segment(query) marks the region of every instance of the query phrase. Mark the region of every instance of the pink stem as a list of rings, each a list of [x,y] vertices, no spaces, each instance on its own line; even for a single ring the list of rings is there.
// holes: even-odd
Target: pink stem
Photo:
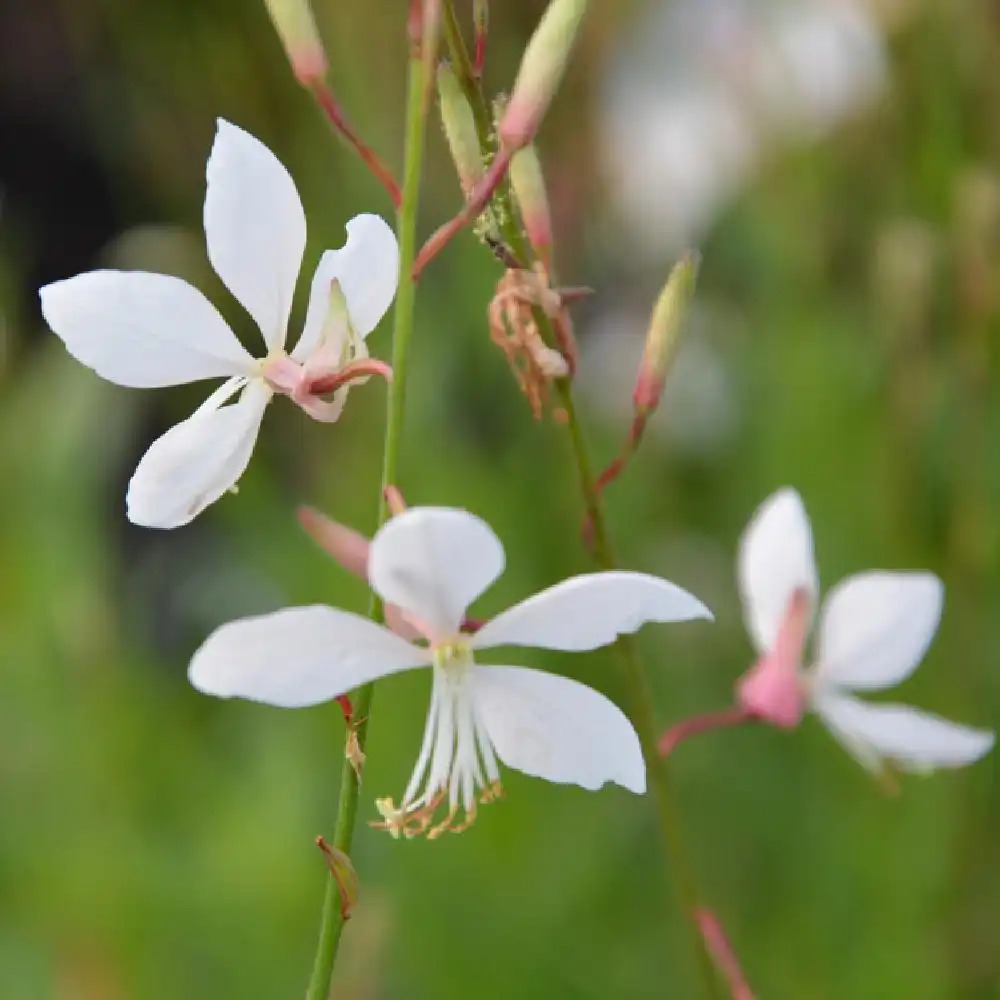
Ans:
[[[703,908],[696,911],[696,919],[707,948],[719,970],[728,982],[732,1000],[757,1000],[744,975],[738,958],[720,922],[711,910]]]
[[[340,134],[359,156],[390,196],[395,207],[399,207],[402,199],[400,189],[390,170],[370,147],[362,140],[348,120],[342,109],[327,85],[321,80],[313,80],[310,88],[317,102],[335,131]]]
[[[420,250],[412,268],[412,277],[415,282],[427,264],[437,256],[457,233],[468,224],[474,221],[485,210],[497,188],[506,176],[513,150],[501,149],[497,154],[490,167],[471,194],[464,208],[454,217],[435,231]]]
[[[723,711],[693,717],[677,724],[667,730],[658,742],[658,750],[661,757],[669,756],[680,743],[694,736],[717,729],[730,728],[759,721],[756,714],[743,706],[734,706]]]

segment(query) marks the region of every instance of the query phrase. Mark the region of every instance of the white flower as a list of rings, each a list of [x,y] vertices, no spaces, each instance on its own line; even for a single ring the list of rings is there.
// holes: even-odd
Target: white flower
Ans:
[[[375,327],[392,302],[398,280],[398,249],[393,232],[379,216],[361,215],[347,223],[348,240],[343,248],[323,253],[314,276],[302,335],[291,354],[285,352],[286,333],[296,280],[306,244],[306,220],[293,180],[275,156],[258,139],[221,119],[208,163],[204,223],[209,259],[220,278],[256,321],[268,349],[265,358],[253,359],[203,294],[180,278],[146,272],[94,271],[40,289],[43,315],[73,356],[108,380],[128,387],[151,388],[215,378],[227,379],[193,414],[154,442],[141,461],[128,487],[127,512],[133,523],[167,529],[185,524],[234,486],[249,462],[263,413],[274,392],[286,393],[317,419],[335,420],[342,408],[346,385],[328,402],[319,395],[330,391],[330,380],[365,353],[363,339]],[[237,403],[222,405],[239,392]]]
[[[738,685],[741,705],[753,715],[778,726],[796,726],[805,708],[811,708],[846,749],[868,769],[878,770],[886,758],[904,770],[918,771],[971,764],[993,747],[994,733],[962,726],[906,706],[857,700],[852,692],[881,690],[902,682],[914,671],[936,631],[942,607],[943,586],[935,575],[924,572],[866,572],[845,579],[830,592],[820,614],[813,667],[801,670],[803,650],[818,599],[818,585],[810,525],[799,494],[786,487],[760,506],[742,537],[738,573],[748,632],[762,658]]]
[[[358,615],[322,606],[292,608],[223,625],[197,650],[188,672],[194,687],[220,697],[236,696],[285,707],[311,706],[393,673],[430,665],[433,671],[431,704],[416,766],[398,809],[389,798],[378,803],[387,827],[396,837],[463,829],[475,819],[477,801],[489,801],[500,792],[498,761],[534,776],[595,790],[610,780],[638,793],[645,791],[645,769],[639,741],[626,716],[604,696],[573,680],[520,667],[479,665],[473,659],[474,651],[509,645],[576,651],[600,647],[650,621],[666,622],[712,617],[699,601],[670,582],[635,572],[607,572],[573,577],[519,603],[470,634],[460,631],[466,609],[501,573],[505,564],[502,545],[488,525],[466,511],[441,508],[412,508],[384,524],[371,543],[368,570],[370,584],[386,603],[397,606],[428,643],[416,644]],[[432,827],[435,812],[447,801],[446,817]]]

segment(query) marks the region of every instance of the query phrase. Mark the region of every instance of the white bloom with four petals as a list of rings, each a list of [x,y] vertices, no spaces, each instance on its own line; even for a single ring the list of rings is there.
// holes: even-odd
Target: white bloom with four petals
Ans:
[[[356,614],[323,606],[297,607],[225,624],[208,638],[192,659],[188,675],[196,689],[221,697],[241,697],[284,707],[306,706],[326,701],[379,678],[420,667],[433,668],[432,695],[424,736],[414,771],[398,808],[388,798],[379,802],[387,830],[409,836],[462,829],[474,819],[477,802],[488,801],[499,792],[498,761],[530,775],[594,790],[611,781],[639,794],[645,790],[645,768],[638,738],[626,716],[609,699],[577,681],[523,667],[480,665],[473,660],[474,652],[505,645],[579,651],[601,647],[651,621],[669,622],[712,617],[701,602],[670,582],[637,572],[605,572],[573,577],[510,608],[470,634],[461,629],[466,609],[504,570],[503,546],[486,523],[465,511],[442,508],[412,508],[384,524],[371,543],[368,571],[370,585],[386,603],[398,607],[427,643],[414,643]],[[447,816],[433,827],[435,813],[447,801]]]
[[[918,771],[966,765],[985,755],[994,744],[994,733],[960,725],[907,706],[864,701],[854,697],[855,692],[882,690],[900,683],[914,672],[937,629],[944,597],[941,581],[929,572],[865,572],[845,579],[829,593],[820,613],[813,666],[802,670],[803,652],[818,601],[818,584],[810,524],[798,492],[786,487],[762,503],[741,538],[738,574],[748,631],[761,659],[739,683],[740,704],[754,716],[779,726],[797,726],[804,709],[811,708],[846,749],[868,769],[877,770],[885,759],[906,770]]]
[[[138,271],[94,270],[40,289],[43,315],[73,356],[108,380],[128,387],[153,388],[216,378],[227,379],[188,419],[172,428],[149,447],[129,484],[126,509],[133,523],[168,529],[186,524],[235,485],[248,464],[265,408],[275,391],[288,394],[316,419],[333,420],[340,414],[346,385],[329,402],[310,392],[314,380],[332,375],[365,354],[363,340],[389,308],[398,282],[399,258],[395,236],[383,219],[373,215],[358,215],[347,224],[348,240],[342,249],[324,252],[315,273],[302,336],[288,355],[284,347],[294,291],[306,244],[306,218],[292,178],[270,150],[250,134],[221,119],[208,163],[204,223],[209,259],[224,284],[257,322],[268,353],[256,360],[243,347],[217,310],[200,291],[177,277]]]

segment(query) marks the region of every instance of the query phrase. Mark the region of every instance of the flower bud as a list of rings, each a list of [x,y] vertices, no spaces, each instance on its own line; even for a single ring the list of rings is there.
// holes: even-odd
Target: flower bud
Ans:
[[[300,83],[307,86],[325,76],[327,69],[327,59],[308,0],[264,0],[268,13],[286,51],[296,77]]]
[[[685,255],[674,267],[655,305],[648,332],[644,351],[633,396],[634,407],[640,415],[647,415],[656,408],[666,379],[675,357],[682,325],[695,285],[700,255],[692,252]]]
[[[512,157],[509,172],[510,180],[528,238],[538,257],[548,269],[550,265],[553,239],[551,214],[544,177],[535,146],[530,143]]]
[[[473,112],[453,70],[449,64],[443,63],[438,67],[437,80],[441,117],[447,142],[456,168],[463,193],[467,199],[485,173]]]
[[[587,0],[552,0],[545,12],[525,51],[506,112],[500,124],[499,133],[502,144],[511,149],[519,149],[532,141],[564,74],[580,23],[587,7]]]
[[[485,59],[489,17],[488,0],[473,0],[473,17],[475,36],[474,61],[474,71],[477,78],[482,76]]]

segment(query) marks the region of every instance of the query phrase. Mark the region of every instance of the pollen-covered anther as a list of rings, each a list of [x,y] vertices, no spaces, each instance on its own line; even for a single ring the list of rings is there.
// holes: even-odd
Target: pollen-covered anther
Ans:
[[[397,807],[391,797],[377,799],[375,804],[378,811],[385,818],[381,821],[370,821],[369,825],[374,829],[385,830],[396,840],[402,835],[408,840],[422,835],[430,828],[435,815],[446,798],[446,794],[442,792],[426,804],[415,808]]]

